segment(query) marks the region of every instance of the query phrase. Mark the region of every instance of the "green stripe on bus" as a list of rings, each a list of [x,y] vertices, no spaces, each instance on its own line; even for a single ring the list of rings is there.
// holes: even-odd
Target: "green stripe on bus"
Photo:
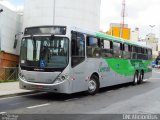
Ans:
[[[150,71],[150,69],[148,67],[151,62],[150,60],[129,60],[125,59],[113,58],[109,58],[104,60],[106,61],[106,62],[111,69],[116,73],[120,75],[127,76],[133,76],[136,70],[144,70],[145,73]]]

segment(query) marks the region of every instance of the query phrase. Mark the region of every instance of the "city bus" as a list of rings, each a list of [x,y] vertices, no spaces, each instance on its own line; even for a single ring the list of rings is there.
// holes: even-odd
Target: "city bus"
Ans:
[[[21,89],[26,89],[30,90],[41,91],[70,94],[78,92],[87,91],[91,95],[96,94],[100,88],[126,83],[131,83],[134,85],[141,84],[144,79],[148,79],[151,77],[152,71],[151,63],[152,59],[152,49],[146,45],[142,45],[138,43],[129,41],[99,32],[93,32],[88,30],[84,30],[76,27],[66,26],[37,26],[35,27],[31,27],[25,28],[24,35],[21,41],[20,57],[19,72],[19,80]]]

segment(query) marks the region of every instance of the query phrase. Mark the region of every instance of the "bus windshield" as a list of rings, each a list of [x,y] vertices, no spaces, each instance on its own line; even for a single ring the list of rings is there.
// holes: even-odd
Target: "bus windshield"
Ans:
[[[23,38],[21,44],[20,64],[22,66],[28,67],[45,68],[65,68],[68,64],[69,57],[68,48],[69,41],[68,38],[62,37],[44,37],[41,36],[37,37]]]

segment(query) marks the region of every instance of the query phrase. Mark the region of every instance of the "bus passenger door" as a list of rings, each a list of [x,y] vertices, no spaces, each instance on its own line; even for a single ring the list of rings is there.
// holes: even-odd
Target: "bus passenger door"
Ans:
[[[101,76],[101,82],[100,80],[101,86],[102,87],[104,87],[113,85],[115,80],[115,74],[109,66],[108,64],[110,63],[107,61],[110,61],[105,58],[101,58],[100,60],[102,61],[99,66],[99,72]]]
[[[85,36],[83,34],[75,32],[72,32],[71,43],[71,68],[73,80],[72,83],[72,92],[77,92],[85,90],[86,86],[85,79],[85,70],[84,72],[85,68]]]
[[[101,63],[99,71],[102,75],[101,85],[102,87],[114,85],[115,83],[116,76],[115,71],[115,63],[118,63],[114,61],[115,59],[114,60],[113,47],[113,41],[107,40],[109,39],[104,39],[102,42],[102,65]]]

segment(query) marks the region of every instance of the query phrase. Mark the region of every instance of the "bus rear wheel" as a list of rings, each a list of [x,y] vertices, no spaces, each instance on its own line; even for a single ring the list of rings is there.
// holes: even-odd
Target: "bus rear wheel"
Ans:
[[[139,77],[138,76],[138,72],[136,71],[134,75],[133,81],[133,85],[137,85]]]
[[[98,77],[94,75],[90,78],[90,79],[88,83],[88,94],[90,95],[94,95],[98,92],[99,88],[99,86]]]

